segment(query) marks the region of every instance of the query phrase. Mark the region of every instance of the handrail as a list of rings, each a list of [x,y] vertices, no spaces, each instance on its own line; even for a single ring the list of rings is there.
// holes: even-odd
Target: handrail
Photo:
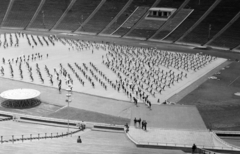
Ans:
[[[240,152],[240,147],[233,145],[230,144],[222,140],[213,132],[211,132],[213,136],[217,141],[221,142],[221,143],[234,148],[238,149]]]
[[[133,139],[129,133],[127,133],[127,135],[132,142],[133,142],[137,145],[146,145],[161,146],[167,146],[171,147],[169,146],[174,147],[190,148],[193,146],[189,144],[185,144],[169,143],[153,142],[138,142]],[[208,149],[223,150],[239,151],[240,151],[240,149],[233,146],[231,147],[225,147],[213,146],[197,145],[197,148],[202,149]],[[232,148],[233,147],[235,148]]]
[[[14,135],[9,135],[11,139],[8,138],[7,140],[4,140],[4,136],[1,136],[0,140],[1,144],[5,143],[6,142],[10,142],[15,143],[13,142],[21,141],[23,142],[25,140],[29,140],[31,141],[35,139],[41,140],[39,139],[55,138],[67,136],[74,134],[80,131],[84,130],[85,129],[80,129],[75,131],[64,133],[61,134],[61,133],[58,134],[57,132],[56,135],[52,135],[55,133],[49,133],[52,134],[48,136],[47,133],[42,133],[44,134],[41,138],[41,134],[39,132],[36,137],[32,134],[29,134],[27,135],[31,137],[27,137],[25,136],[24,138],[24,134],[23,136],[22,134],[20,138],[14,138]]]

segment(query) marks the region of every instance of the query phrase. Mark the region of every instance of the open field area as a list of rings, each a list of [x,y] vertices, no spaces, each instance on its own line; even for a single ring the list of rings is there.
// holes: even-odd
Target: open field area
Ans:
[[[33,153],[37,154],[50,153],[116,154],[214,154],[240,154],[240,148],[240,48],[240,0],[103,0],[1,0],[0,5],[0,142],[0,153],[19,154]]]
[[[82,63],[83,62],[88,62],[94,60],[94,63],[108,74],[108,73],[112,74],[112,72],[106,69],[104,65],[102,65],[100,60],[101,56],[105,54],[105,50],[95,49],[93,53],[90,49],[83,51],[77,51],[69,45],[64,45],[58,41],[56,43],[54,46],[50,44],[49,46],[45,45],[42,47],[47,48],[42,51],[41,45],[34,45],[34,48],[28,45],[26,41],[21,42],[27,46],[21,45],[18,47],[8,48],[3,50],[5,59],[9,59],[23,55],[23,53],[26,55],[33,53],[40,53],[43,55],[43,59],[38,59],[35,61],[29,62],[33,68],[38,63],[41,70],[44,70],[44,65],[46,65],[53,70],[49,72],[54,72],[53,69],[55,68],[59,68],[59,63],[66,64],[73,61]],[[119,93],[112,88],[109,90],[100,90],[103,89],[99,84],[96,88],[92,88],[88,83],[84,87],[80,85],[73,83],[78,86],[73,86],[73,91],[80,92],[84,92],[83,94],[74,94],[73,101],[81,102],[80,104],[76,103],[71,104],[72,107],[76,108],[76,113],[78,109],[88,110],[92,112],[96,112],[106,114],[113,116],[119,116],[125,118],[130,119],[130,112],[129,108],[135,104],[130,103],[128,97],[123,93]],[[13,88],[22,87],[28,85],[33,88],[40,87],[42,94],[41,99],[49,104],[55,104],[59,106],[55,110],[62,107],[66,105],[63,100],[64,100],[64,92],[67,87],[64,84],[62,89],[63,94],[58,94],[57,83],[51,84],[48,80],[43,84],[39,78],[35,75],[36,81],[32,82],[31,83],[30,78],[24,78],[21,82],[20,76],[16,75],[13,80],[20,80],[19,85],[14,83],[14,82],[10,76],[10,72],[5,74],[4,78],[10,78],[10,80],[3,79],[3,84],[6,83],[6,87],[2,86],[6,90],[11,87]],[[204,89],[205,92],[207,88],[207,92],[203,94],[198,92],[201,86],[194,91],[182,99],[178,104],[193,105],[197,103],[196,98],[204,97],[200,99],[202,100],[204,98],[214,100],[218,101],[219,97],[215,97],[220,93],[221,94],[226,91],[225,95],[238,91],[233,87],[237,82],[237,81],[232,85],[227,87],[228,89],[223,90],[216,92],[216,89],[220,90],[216,82],[230,81],[227,79],[224,80],[220,78],[222,80],[207,80],[202,86],[203,86],[209,82],[216,85],[215,89],[212,85]],[[231,125],[233,126],[223,124],[221,125],[219,124],[215,126],[210,123],[217,121],[221,123],[218,117],[213,115],[219,115],[211,112],[217,108],[211,108],[210,114],[205,109],[198,105],[197,106],[208,128],[217,129],[231,129],[237,125]],[[235,106],[238,103],[235,101],[239,99],[236,97],[231,97],[230,101],[229,98],[225,97],[225,101],[221,101],[221,104],[214,104],[216,106],[220,105],[229,108],[229,102],[235,102]],[[238,63],[234,62],[226,70],[222,70],[220,75],[218,75],[219,77],[223,76],[223,73],[227,71],[233,71],[237,72]],[[225,122],[233,123],[238,124],[237,118],[226,116]],[[62,113],[64,119],[65,115],[65,110],[59,110],[57,114],[52,114],[55,116],[60,118]],[[204,53],[212,53],[215,57],[218,52],[214,51],[198,50]],[[101,103],[102,108],[98,108],[101,106],[96,106],[96,102],[101,102],[107,99],[109,103]],[[238,58],[234,53],[232,55],[228,53],[226,58]],[[61,97],[48,97],[52,93],[54,93]],[[191,50],[194,54],[197,51],[189,49],[185,51],[191,54]],[[226,57],[224,52],[219,52],[220,57]],[[88,104],[84,103],[89,99],[94,104]],[[207,108],[210,106],[214,105],[206,103],[203,105]],[[43,76],[48,79],[47,73],[43,71]],[[224,110],[227,115],[232,113],[232,111]],[[47,111],[44,115],[44,116],[53,115]],[[96,97],[96,101],[94,101],[94,95],[99,96],[103,96],[103,98],[99,97]],[[18,65],[13,65],[15,72],[17,69]],[[121,44],[127,44],[121,41],[116,39]],[[24,71],[25,75],[23,76],[27,76],[27,70]],[[38,40],[36,36],[33,36],[33,39]],[[71,61],[70,61],[64,57],[68,56]],[[206,76],[201,77],[203,78],[208,78],[209,74]],[[108,97],[116,99],[116,100],[112,100],[107,98]],[[112,103],[110,103],[116,101],[117,106]],[[227,72],[225,76],[232,74]],[[98,43],[98,38],[92,38],[95,39]],[[174,49],[169,48],[170,51],[173,51]],[[46,54],[50,54],[47,59]],[[75,113],[71,117],[76,117]],[[39,112],[34,111],[35,115]],[[231,92],[228,88],[232,88]],[[84,93],[88,93],[92,95],[84,94]],[[231,122],[227,119],[231,118]],[[42,108],[49,108],[49,106],[45,106],[47,107]],[[106,106],[113,106],[110,108]],[[43,40],[42,37],[39,38]],[[117,101],[119,100],[124,100],[122,101]],[[8,86],[12,84],[12,86]],[[88,120],[84,118],[84,120]],[[195,96],[199,95],[198,97]]]
[[[209,79],[201,85],[195,90],[181,100],[178,104],[192,105],[196,105],[198,108],[208,128],[222,130],[239,130],[240,126],[239,116],[240,98],[239,96],[235,96],[234,93],[239,92],[239,88],[240,82],[239,78],[240,74],[239,70],[240,66],[238,62],[232,62],[228,67],[221,70],[215,76],[220,80],[213,80]]]

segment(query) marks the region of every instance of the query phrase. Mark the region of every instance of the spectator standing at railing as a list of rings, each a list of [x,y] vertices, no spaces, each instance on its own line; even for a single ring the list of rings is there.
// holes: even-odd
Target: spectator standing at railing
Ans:
[[[81,136],[78,136],[77,143],[82,143],[82,141],[80,137]]]
[[[127,122],[125,125],[126,129],[126,133],[130,132],[129,131],[129,126]]]
[[[193,143],[192,150],[192,154],[194,154],[197,148],[198,147],[194,144]]]
[[[135,116],[134,121],[134,126],[136,126],[137,120]]]
[[[146,120],[143,120],[142,123],[142,129],[145,130],[147,129],[147,124]]]

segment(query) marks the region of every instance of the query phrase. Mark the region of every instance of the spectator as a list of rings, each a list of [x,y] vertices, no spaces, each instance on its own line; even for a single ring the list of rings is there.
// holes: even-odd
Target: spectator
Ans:
[[[192,154],[194,154],[197,148],[198,147],[194,144],[193,143],[192,150]]]
[[[129,131],[129,126],[127,122],[125,125],[126,129],[126,133],[130,132]]]
[[[77,143],[82,143],[82,141],[80,137],[81,136],[78,136]]]
[[[142,129],[145,130],[146,130],[147,124],[146,120],[143,120],[142,123]]]
[[[134,121],[134,126],[136,126],[137,120],[135,116]]]

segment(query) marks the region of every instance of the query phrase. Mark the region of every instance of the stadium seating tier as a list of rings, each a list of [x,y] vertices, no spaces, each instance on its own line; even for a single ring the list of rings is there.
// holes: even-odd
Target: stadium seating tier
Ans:
[[[138,37],[149,38],[155,34],[155,33],[166,21],[157,20],[157,21],[142,20],[141,23],[136,26],[134,30],[130,31],[132,32],[127,35],[130,36],[134,36]],[[171,1],[171,2],[168,0],[163,0],[159,2],[158,7],[163,7],[176,8],[180,7],[180,6],[184,0],[175,1]],[[175,26],[170,26],[173,27]],[[154,29],[156,30],[153,30]]]
[[[13,5],[7,19],[3,25],[3,26],[8,27],[22,27],[22,28],[26,27],[32,18],[38,7],[41,1],[42,0],[14,0],[13,3]]]
[[[114,32],[120,25],[124,23],[124,22],[134,11],[137,7],[145,6],[149,7],[157,0],[133,0],[133,2],[131,4],[123,13],[117,20],[117,21],[112,24],[105,32],[102,33],[105,34],[110,34]]]
[[[164,7],[173,8],[177,8],[185,1],[183,0],[161,0],[160,3],[155,7]]]
[[[63,20],[56,28],[56,29],[63,30],[68,30],[73,31],[79,28],[79,27],[88,17],[91,14],[101,1],[102,0],[94,0],[88,1],[90,0],[77,0],[73,6],[67,14]]]
[[[224,0],[226,1],[221,1],[216,7],[200,24],[190,33],[180,41],[194,43],[199,44],[203,44],[205,43],[221,30],[238,12],[239,11],[239,7],[235,7],[240,5],[240,1],[238,0]]]
[[[138,7],[134,12],[126,21],[126,23],[125,21],[123,25],[122,25],[120,29],[121,29],[120,31],[117,30],[115,33],[112,34],[116,35],[121,35],[121,36],[125,35],[128,31],[128,29],[130,30],[141,18],[144,14],[149,8],[147,7]],[[124,28],[122,29],[121,28],[122,28]],[[124,31],[123,30],[124,29]]]
[[[4,17],[8,7],[10,0],[1,0],[0,11],[0,18],[1,24]]]
[[[37,16],[37,17],[30,27],[32,28],[41,29],[51,29],[59,19],[64,12],[67,8],[71,1],[71,0],[60,1],[58,0],[46,0],[41,9],[41,10]]]
[[[148,38],[153,35],[156,31],[157,30],[151,29],[135,29],[128,35],[126,36],[137,37],[144,38]]]
[[[179,11],[175,16],[171,18],[165,23],[161,29],[161,31],[154,37],[152,38],[157,39],[161,39],[163,38],[174,29],[182,23],[180,22],[183,22],[190,13],[191,15],[192,10],[190,9],[183,9]]]
[[[240,43],[240,33],[239,29],[240,25],[240,18],[235,22],[221,35],[217,38],[211,43],[210,44],[210,45],[222,47],[226,48],[230,48],[231,49],[237,47]]]
[[[175,41],[181,37],[194,23],[198,21],[201,16],[207,11],[214,2],[216,0],[212,0],[202,1],[199,3],[199,0],[191,0],[185,7],[185,9],[194,9],[194,10],[188,18],[171,34],[167,37],[166,38],[165,40],[170,41]]]
[[[82,27],[84,28],[80,30],[83,31],[95,33],[97,33],[99,32],[107,26],[109,22],[113,19],[124,6],[127,2],[127,0],[120,0],[116,1],[112,0],[107,0],[100,9],[87,24]]]

